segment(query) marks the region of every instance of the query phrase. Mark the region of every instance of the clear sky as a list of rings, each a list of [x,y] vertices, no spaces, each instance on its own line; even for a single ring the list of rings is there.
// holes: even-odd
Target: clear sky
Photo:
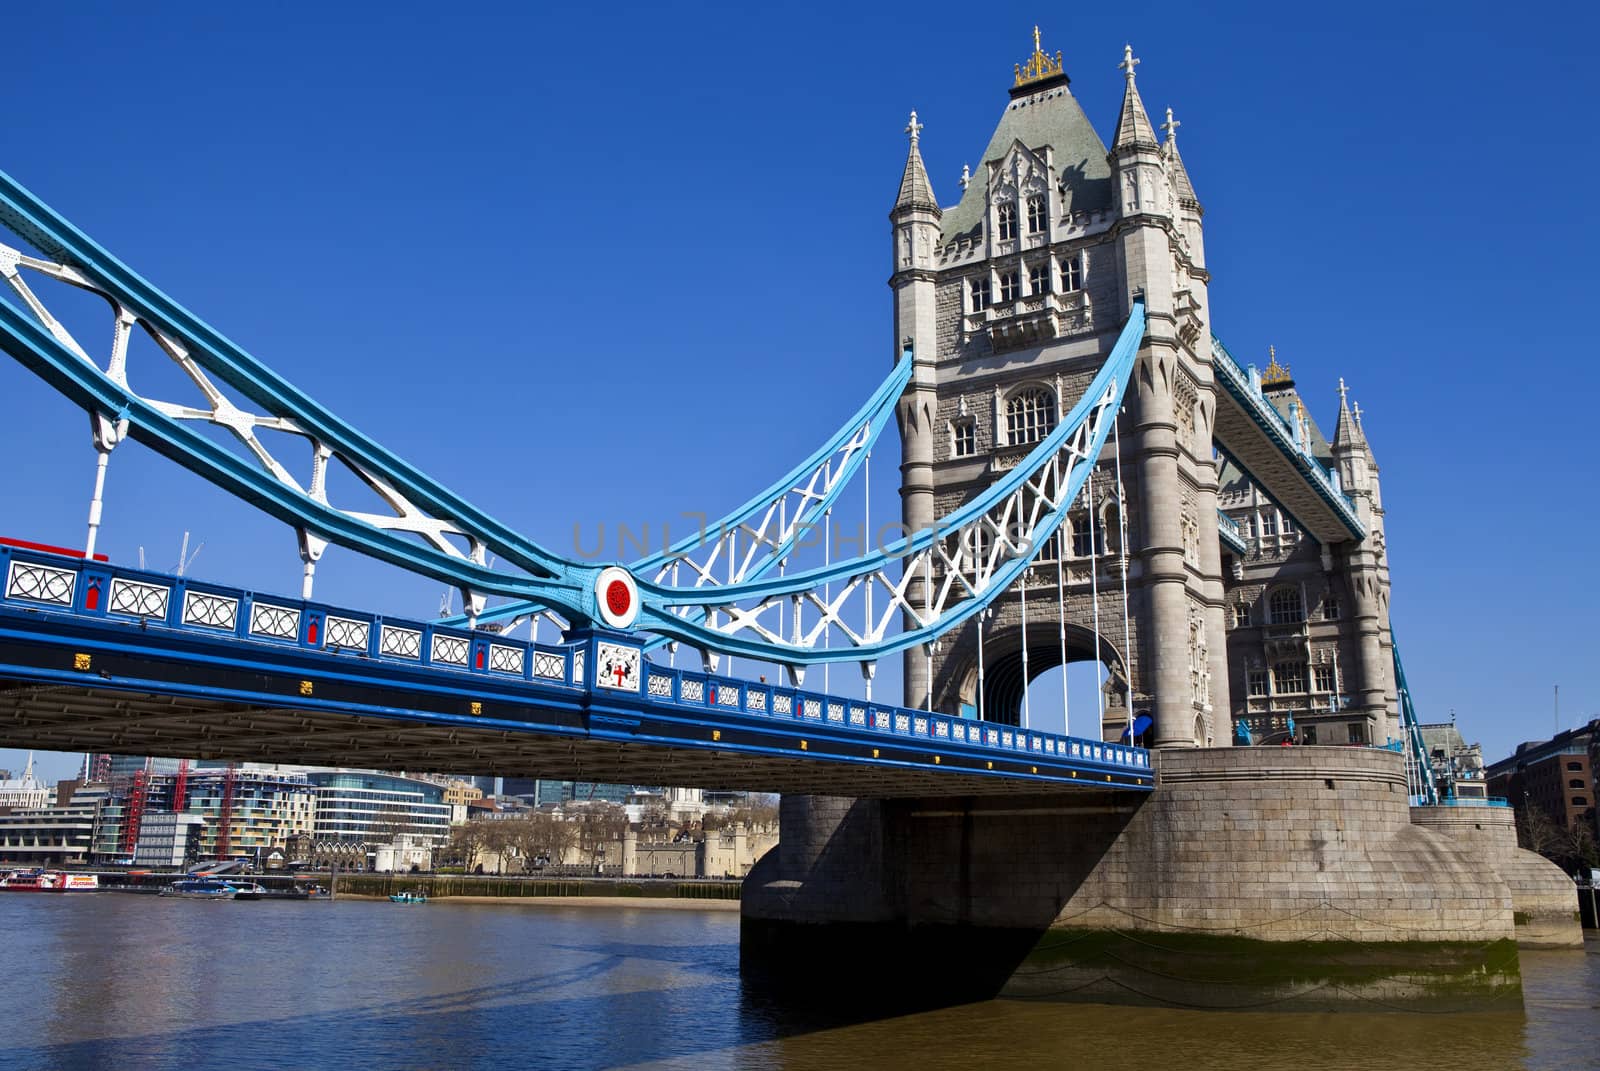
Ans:
[[[1036,22],[1108,141],[1123,85],[1116,64],[1131,40],[1151,113],[1174,107],[1187,166],[1204,206],[1215,330],[1246,360],[1274,345],[1330,433],[1342,375],[1362,405],[1383,477],[1394,582],[1393,621],[1425,720],[1456,716],[1491,759],[1553,729],[1556,684],[1563,727],[1600,714],[1594,575],[1597,250],[1594,7],[1457,4],[1441,19],[1433,5],[1231,5],[1222,16],[1184,5],[929,4],[912,5],[665,5],[417,6],[125,7],[35,5],[7,15],[3,49],[9,86],[0,164],[113,252],[344,417],[495,515],[560,551],[572,547],[573,526],[670,521],[683,509],[719,513],[769,481],[841,422],[886,372],[892,355],[888,213],[904,161],[906,112],[918,109],[924,154],[940,201],[954,203],[963,162],[977,167]],[[205,544],[191,571],[222,582],[293,593],[300,573],[292,534],[135,444],[112,457],[102,548],[116,560],[172,568],[185,529]],[[86,419],[18,366],[0,361],[1,532],[79,547],[94,464]],[[318,575],[318,598],[420,617],[437,610],[438,587],[330,550]],[[874,491],[886,518],[895,512],[894,457],[878,458]],[[49,778],[71,774],[77,759],[53,756],[40,766]]]

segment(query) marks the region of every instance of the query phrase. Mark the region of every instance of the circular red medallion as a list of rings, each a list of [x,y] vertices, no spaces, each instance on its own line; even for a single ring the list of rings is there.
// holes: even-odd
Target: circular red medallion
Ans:
[[[607,585],[605,595],[607,606],[611,614],[619,618],[626,617],[631,607],[631,595],[627,584],[619,579],[614,579]]]

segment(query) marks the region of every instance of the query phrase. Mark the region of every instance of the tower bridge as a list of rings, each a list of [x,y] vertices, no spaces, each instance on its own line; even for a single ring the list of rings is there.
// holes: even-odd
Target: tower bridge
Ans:
[[[698,536],[636,562],[599,565],[557,555],[397,457],[156,287],[9,176],[0,173],[0,349],[90,415],[95,465],[84,552],[0,547],[0,743],[781,790],[782,843],[751,872],[744,901],[746,963],[796,980],[846,969],[865,986],[930,985],[937,999],[1034,989],[1029,970],[1081,980],[1083,996],[1117,1000],[1160,977],[1148,1000],[1209,1000],[1218,986],[1099,954],[1129,929],[1162,934],[1176,956],[1207,952],[1218,933],[1250,943],[1234,992],[1278,992],[1308,973],[1340,974],[1339,950],[1357,942],[1373,967],[1328,998],[1431,1002],[1445,994],[1492,1002],[1516,990],[1504,951],[1514,937],[1571,943],[1556,906],[1562,882],[1516,852],[1506,811],[1485,807],[1473,834],[1426,807],[1431,786],[1393,646],[1378,464],[1342,383],[1334,437],[1324,437],[1275,352],[1263,373],[1232,357],[1214,324],[1200,199],[1180,155],[1171,111],[1158,138],[1140,96],[1132,47],[1122,53],[1123,99],[1108,148],[1076,100],[1060,53],[1046,54],[1037,34],[987,148],[955,205],[941,206],[920,154],[924,123],[912,112],[906,161],[891,214],[893,337],[888,377],[818,448]],[[113,454],[132,439],[189,469],[293,532],[304,575],[295,597],[134,570],[95,556]],[[441,621],[404,620],[316,599],[317,568],[330,544],[461,590],[463,614]],[[837,558],[827,533],[869,478],[868,460],[892,414],[901,436],[902,539]],[[1048,668],[1085,659],[1099,666],[1092,712],[1062,710],[1068,733],[1040,732],[1028,686]],[[62,286],[102,297],[110,317],[80,323],[51,302]],[[175,364],[187,396],[142,394],[141,361]],[[904,660],[901,703],[872,698],[875,667],[896,654]],[[1294,970],[1263,983],[1265,944],[1296,942]],[[332,471],[351,474],[382,503],[376,511],[342,499]],[[859,667],[865,698],[832,692],[828,669]],[[737,657],[771,669],[775,682],[722,672]],[[1061,931],[1084,931],[1084,954],[1051,952]],[[539,621],[555,622],[561,641],[539,643]],[[1277,742],[1355,747],[1232,747]]]

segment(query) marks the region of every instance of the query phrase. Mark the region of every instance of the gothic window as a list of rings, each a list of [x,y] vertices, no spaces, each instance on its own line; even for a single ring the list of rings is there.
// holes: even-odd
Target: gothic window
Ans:
[[[1247,540],[1251,540],[1255,538],[1256,530],[1256,523],[1254,514],[1250,514],[1244,519],[1243,526],[1244,535]]]
[[[1265,670],[1259,669],[1253,669],[1248,671],[1248,691],[1251,696],[1265,696],[1269,694],[1267,674]]]
[[[1239,628],[1247,627],[1249,624],[1249,608],[1247,604],[1243,603],[1239,603],[1234,605],[1234,627]]]
[[[1352,744],[1363,744],[1367,742],[1366,726],[1364,722],[1357,722],[1348,724],[1348,730],[1349,742]]]
[[[1006,203],[999,206],[997,210],[997,221],[998,239],[1002,241],[1014,239],[1016,235],[1017,223],[1017,213],[1015,204]]]
[[[976,453],[976,444],[975,425],[973,421],[967,420],[952,425],[952,454],[956,457],[968,457]]]
[[[1000,301],[1007,303],[1015,301],[1019,295],[1019,280],[1018,273],[1014,271],[1000,274]]]
[[[982,312],[989,304],[989,281],[986,275],[969,279],[969,289],[972,312]]]
[[[1302,729],[1301,743],[1305,745],[1315,745],[1317,741],[1316,725],[1307,725]]]
[[[1290,587],[1282,587],[1272,592],[1269,601],[1270,623],[1276,625],[1299,623],[1304,620],[1303,604],[1298,589]]]
[[[1333,668],[1331,664],[1320,664],[1313,667],[1314,691],[1320,693],[1332,693],[1335,689]]]
[[[1340,607],[1338,595],[1330,590],[1324,594],[1322,602],[1322,620],[1337,620],[1340,616]]]
[[[1295,531],[1295,523],[1292,518],[1285,513],[1281,518],[1281,530],[1284,535],[1292,535]]]
[[[1035,196],[1028,199],[1027,214],[1028,232],[1032,234],[1041,232],[1045,229],[1046,211],[1046,205],[1045,198],[1041,196]]]
[[[1277,523],[1278,519],[1276,510],[1270,508],[1261,512],[1260,517],[1260,532],[1263,537],[1276,535],[1278,530]]]
[[[1060,263],[1061,285],[1062,292],[1067,293],[1078,291],[1081,287],[1082,274],[1080,262],[1076,256],[1062,258]]]
[[[1097,553],[1103,555],[1106,551],[1104,528],[1095,524],[1091,530],[1091,516],[1086,512],[1081,511],[1070,516],[1073,556],[1077,558],[1085,558]]]
[[[1048,268],[1044,265],[1037,265],[1029,268],[1029,288],[1031,293],[1036,294],[1048,292],[1050,288],[1050,282]]]
[[[1274,694],[1297,694],[1305,692],[1305,663],[1296,661],[1277,662],[1273,667]]]
[[[1006,404],[1007,445],[1024,445],[1037,442],[1047,436],[1057,423],[1054,398],[1048,391],[1038,388],[1024,390],[1013,396]]]

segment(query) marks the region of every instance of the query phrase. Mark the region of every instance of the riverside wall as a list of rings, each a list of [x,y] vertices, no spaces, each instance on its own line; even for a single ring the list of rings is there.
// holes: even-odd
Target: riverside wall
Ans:
[[[757,864],[743,888],[742,951],[748,975],[777,984],[829,985],[897,995],[913,1006],[1004,995],[1027,998],[1127,1002],[1210,1008],[1318,1007],[1479,1008],[1520,1004],[1512,890],[1476,847],[1413,823],[1401,756],[1377,749],[1298,747],[1175,749],[1157,752],[1158,788],[1148,796],[1090,791],[1020,797],[890,800],[784,799],[780,845]]]

